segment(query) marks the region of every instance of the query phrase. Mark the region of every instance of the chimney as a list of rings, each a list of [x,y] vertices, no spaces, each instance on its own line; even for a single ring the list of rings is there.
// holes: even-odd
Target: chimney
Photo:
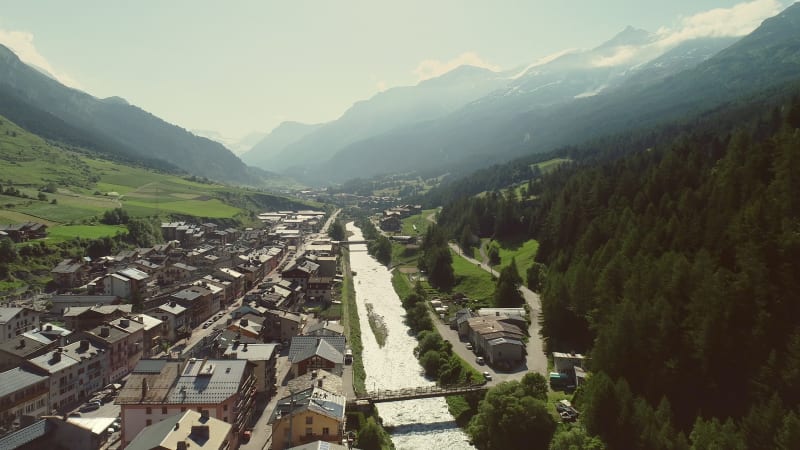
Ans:
[[[80,351],[86,351],[89,347],[89,341],[85,339],[84,339],[80,341],[79,350]]]
[[[174,429],[174,430],[178,430],[179,428],[180,423],[178,422],[176,422]]]
[[[45,330],[48,331],[52,331],[52,325],[50,324],[48,324],[45,326]]]
[[[201,419],[206,420],[210,419],[209,418],[209,410],[204,409],[202,410],[201,411]]]
[[[57,362],[61,361],[61,353],[57,351],[55,352],[54,352],[51,359],[53,362]]]
[[[244,343],[243,350],[243,351],[247,351],[248,343]]]
[[[142,398],[145,398],[148,392],[149,388],[148,383],[146,378],[142,380]]]
[[[323,379],[321,378],[317,380],[317,386],[321,388],[323,387]]]
[[[193,425],[191,429],[191,435],[197,440],[207,440],[209,437],[209,425]],[[208,418],[207,413],[201,420]]]
[[[109,337],[110,333],[110,329],[107,327],[101,327],[100,332],[100,336],[103,337]]]
[[[312,379],[316,378],[317,375],[317,371],[315,370],[314,369],[311,373],[311,377]]]
[[[120,319],[119,325],[124,328],[128,327],[130,324],[130,323],[129,319],[125,318],[124,319]]]
[[[24,338],[20,338],[19,347],[20,348],[24,348],[25,346],[25,340]]]
[[[185,441],[180,441],[178,442],[177,443],[176,450],[187,450],[189,446],[187,442]]]
[[[242,325],[240,326],[245,326],[245,328],[248,324],[248,320],[246,319],[241,319],[240,323]]]
[[[171,301],[170,303],[170,307],[174,308],[175,306],[176,308],[177,302],[175,301]]]

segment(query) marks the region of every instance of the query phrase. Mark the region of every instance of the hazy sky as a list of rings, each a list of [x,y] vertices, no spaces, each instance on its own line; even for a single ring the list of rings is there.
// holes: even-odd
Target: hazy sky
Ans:
[[[47,70],[64,82],[99,97],[117,95],[183,128],[217,131],[228,137],[239,137],[253,131],[268,131],[285,119],[314,123],[338,118],[355,100],[366,99],[384,88],[413,84],[463,63],[509,70],[567,48],[593,48],[629,25],[676,36],[703,34],[744,34],[791,3],[786,0],[579,0],[475,1],[469,0],[335,1],[327,0],[181,1],[147,0],[125,1],[0,1],[0,42],[12,48],[24,60]]]

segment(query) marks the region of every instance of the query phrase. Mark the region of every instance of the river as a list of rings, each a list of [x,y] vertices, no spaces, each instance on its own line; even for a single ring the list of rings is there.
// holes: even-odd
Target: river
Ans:
[[[382,390],[391,390],[432,385],[424,376],[421,367],[413,354],[417,342],[403,321],[405,312],[391,282],[391,272],[366,253],[366,245],[351,245],[350,260],[351,269],[358,274],[353,277],[363,345],[363,361],[367,375],[366,385],[367,391]],[[397,450],[454,449],[473,449],[466,434],[459,429],[449,412],[444,397],[419,400],[378,404],[378,411],[385,426],[392,427],[391,438]],[[388,333],[384,347],[379,346],[370,327],[367,314],[367,303],[372,304],[374,313],[381,315]],[[351,222],[346,225],[347,231],[352,232],[350,240],[363,240],[362,231]]]

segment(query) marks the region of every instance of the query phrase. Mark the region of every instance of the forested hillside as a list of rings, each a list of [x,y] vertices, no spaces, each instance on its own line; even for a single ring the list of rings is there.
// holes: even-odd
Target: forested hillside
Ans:
[[[800,448],[800,337],[797,266],[800,258],[800,98],[796,97],[770,109],[737,106],[715,114],[729,119],[706,127],[685,127],[692,132],[679,133],[636,151],[628,147],[631,141],[606,142],[591,165],[584,159],[529,183],[521,195],[515,190],[462,199],[444,207],[439,219],[456,240],[466,232],[499,238],[518,236],[537,238],[541,245],[536,259],[548,267],[542,294],[543,329],[550,351],[588,351],[593,375],[578,395],[587,431],[602,438],[612,449],[701,448]]]

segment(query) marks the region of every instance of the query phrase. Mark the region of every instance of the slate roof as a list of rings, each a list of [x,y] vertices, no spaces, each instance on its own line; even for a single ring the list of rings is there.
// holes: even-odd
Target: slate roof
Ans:
[[[313,387],[283,398],[278,401],[268,422],[270,424],[290,414],[294,414],[308,410],[343,422],[346,402],[346,397],[325,390],[318,387]],[[292,409],[292,401],[295,405]]]
[[[49,377],[40,375],[20,367],[16,367],[0,373],[0,398],[31,386],[48,379]]]
[[[134,368],[131,373],[160,373],[162,369],[167,363],[168,361],[164,359],[141,359]]]
[[[56,427],[50,420],[42,419],[28,426],[0,438],[0,449],[15,449],[21,447],[45,436]]]
[[[51,374],[53,374],[72,366],[78,364],[78,361],[67,355],[62,353],[58,361],[54,360],[54,355],[58,351],[52,351],[31,359],[30,358],[29,362]]]
[[[319,356],[329,361],[339,364],[344,362],[345,340],[343,336],[296,336],[292,338],[289,354],[289,362],[294,363],[305,360],[313,356]]]
[[[12,319],[20,312],[24,309],[20,307],[0,307],[0,324],[5,323]]]
[[[189,404],[196,403],[219,403],[229,398],[237,393],[246,369],[247,361],[243,360],[190,360],[167,397],[165,403]],[[202,374],[209,366],[213,366],[213,371],[210,376]]]
[[[28,356],[33,354],[47,346],[39,340],[28,337],[22,334],[0,344],[0,351],[1,351],[27,359]],[[24,345],[20,345],[20,341],[24,341]]]
[[[326,321],[324,322],[319,322],[308,327],[304,334],[307,335],[344,335],[344,328],[341,324],[333,322]]]
[[[488,341],[489,346],[490,345],[511,344],[512,344],[524,347],[524,345],[521,340],[507,338],[503,337],[499,337],[501,338],[496,338]]]
[[[158,307],[158,309],[174,315],[178,315],[186,311],[186,308],[179,304],[175,302],[174,306],[170,303],[166,303]]]
[[[277,352],[277,344],[248,344],[240,343],[237,345],[228,346],[223,355],[227,357],[235,353],[236,355],[236,359],[254,361],[268,360],[272,359]]]
[[[173,430],[175,426],[186,413],[193,412],[189,410],[183,413],[177,413],[169,416],[159,422],[153,424],[142,429],[126,447],[127,450],[150,450],[159,448],[161,444],[169,433]]]

